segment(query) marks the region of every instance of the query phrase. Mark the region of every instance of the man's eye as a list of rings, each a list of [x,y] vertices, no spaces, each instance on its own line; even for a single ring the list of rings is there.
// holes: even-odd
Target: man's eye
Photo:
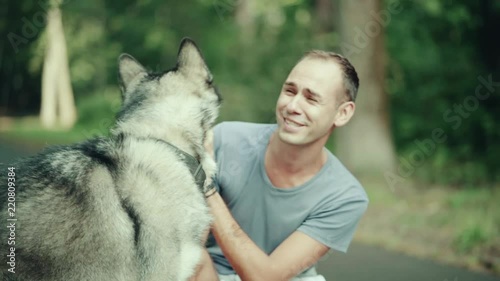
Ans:
[[[287,93],[294,94],[296,93],[290,89],[288,89],[285,90]]]

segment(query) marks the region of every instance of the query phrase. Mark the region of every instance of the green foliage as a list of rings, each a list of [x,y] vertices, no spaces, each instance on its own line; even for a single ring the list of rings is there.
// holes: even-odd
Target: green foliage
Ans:
[[[485,209],[489,208],[488,203],[491,202],[491,199],[496,197],[500,194],[496,193],[489,189],[477,190],[470,188],[468,189],[464,189],[456,192],[446,199],[448,199],[448,205],[453,209],[458,210],[464,208],[470,208],[478,205],[480,209]]]
[[[440,128],[445,131],[446,139],[426,161],[426,165],[418,168],[415,174],[420,180],[455,185],[477,185],[497,181],[500,171],[496,157],[500,152],[500,131],[494,121],[500,119],[500,99],[498,87],[484,99],[478,99],[476,91],[482,80],[491,76],[495,82],[500,82],[499,58],[496,52],[483,56],[486,51],[480,38],[492,38],[486,31],[485,20],[488,13],[500,14],[498,5],[487,11],[478,3],[462,1],[403,1],[403,12],[393,17],[387,29],[387,48],[390,56],[388,86],[391,103],[392,131],[400,154],[416,149],[414,141],[418,139],[431,138],[433,129]],[[498,39],[493,39],[487,44],[499,46]]]
[[[473,225],[467,228],[466,228],[456,236],[453,243],[456,250],[463,253],[471,251],[474,247],[479,245],[487,240],[487,236],[482,228],[476,225]]]
[[[163,70],[174,65],[178,44],[183,37],[188,36],[196,40],[202,50],[224,98],[220,120],[238,120],[260,122],[273,122],[275,103],[283,81],[291,68],[304,51],[312,48],[335,49],[340,44],[337,30],[317,31],[315,1],[293,0],[272,1],[256,0],[253,31],[247,33],[235,20],[240,1],[233,0],[200,0],[178,1],[169,0],[113,1],[64,1],[62,7],[72,82],[79,113],[79,120],[76,129],[82,132],[106,132],[119,104],[119,92],[117,88],[117,58],[121,52],[128,52],[153,71]],[[426,157],[425,164],[416,169],[414,174],[420,181],[461,186],[476,186],[500,180],[500,172],[497,157],[500,153],[500,131],[495,123],[500,117],[500,102],[499,89],[484,100],[477,100],[477,106],[461,115],[456,108],[469,105],[480,82],[479,77],[486,79],[491,75],[493,81],[500,82],[499,40],[494,36],[500,16],[500,5],[498,1],[436,1],[385,0],[385,4],[396,2],[401,3],[402,11],[392,15],[386,30],[386,42],[389,60],[387,83],[391,113],[391,126],[398,153],[404,157],[416,149],[414,141],[431,138],[434,128],[443,128],[447,141],[438,144],[434,152]],[[43,24],[35,27],[34,34],[20,44],[17,53],[9,40],[2,41],[0,51],[1,67],[0,114],[14,115],[37,114],[40,101],[40,79],[45,45]],[[45,2],[10,1],[2,11],[5,15],[0,21],[0,30],[6,39],[11,32],[23,36],[27,22],[32,23],[36,15],[46,13]]]
[[[76,125],[76,129],[81,131],[84,136],[88,138],[97,135],[107,135],[111,126],[114,122],[116,113],[119,111],[121,104],[121,99],[119,93],[118,87],[114,87],[110,86],[100,93],[83,97],[77,101],[77,105],[80,117]]]
[[[446,221],[455,228],[452,245],[458,252],[463,253],[469,252],[479,247],[483,247],[497,237],[500,232],[500,214],[498,211],[498,201],[500,194],[498,190],[490,189],[464,188],[466,189],[453,192],[449,192],[445,202],[448,208],[448,217],[446,217]]]
[[[39,38],[44,26],[37,24],[33,24],[33,16],[44,7],[44,1],[3,1],[0,13],[0,33],[2,37],[0,41],[0,79],[1,83],[0,92],[0,115],[11,115],[18,116],[30,113],[30,111],[37,110],[40,102],[39,94],[40,80],[39,73],[34,73],[29,71],[28,63],[35,49],[35,45],[31,44]],[[32,93],[30,96],[25,93]]]

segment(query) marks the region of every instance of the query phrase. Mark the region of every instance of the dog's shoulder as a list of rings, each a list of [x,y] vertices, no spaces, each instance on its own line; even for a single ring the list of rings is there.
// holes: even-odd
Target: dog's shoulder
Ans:
[[[50,146],[45,149],[30,159],[32,161],[42,162],[55,164],[59,163],[64,164],[76,163],[81,164],[103,164],[107,166],[113,166],[118,159],[116,151],[117,146],[116,142],[109,138],[101,137],[98,137],[81,142],[69,145],[62,145]]]
[[[46,147],[40,152],[32,156],[21,158],[10,166],[16,167],[16,173],[20,179],[28,180],[32,179],[33,181],[44,178],[73,179],[80,177],[91,169],[96,166],[105,166],[111,169],[117,166],[118,157],[116,152],[116,144],[108,138],[98,137],[78,143],[69,145],[54,145]]]

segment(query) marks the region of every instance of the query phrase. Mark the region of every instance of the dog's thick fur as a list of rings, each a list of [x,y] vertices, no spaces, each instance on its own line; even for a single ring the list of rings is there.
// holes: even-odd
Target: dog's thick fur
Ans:
[[[79,144],[49,148],[37,155],[9,166],[15,167],[15,212],[16,217],[15,246],[7,245],[9,231],[5,231],[7,222],[7,167],[1,169],[0,218],[2,225],[1,235],[0,280],[62,281],[103,280],[186,280],[192,275],[201,255],[203,237],[209,227],[211,217],[202,192],[197,186],[188,166],[181,159],[181,155],[168,142],[199,160],[206,174],[206,187],[215,171],[215,164],[204,149],[203,143],[218,114],[220,97],[212,84],[212,77],[196,45],[190,39],[184,39],[179,50],[177,67],[162,73],[150,73],[129,55],[121,55],[119,59],[119,72],[124,103],[109,138],[95,138]],[[10,247],[15,247],[15,273],[7,272],[10,267],[6,256]]]

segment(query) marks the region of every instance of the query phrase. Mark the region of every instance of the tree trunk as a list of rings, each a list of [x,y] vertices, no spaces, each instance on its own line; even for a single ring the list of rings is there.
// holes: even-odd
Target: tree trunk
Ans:
[[[255,37],[255,10],[256,0],[239,0],[236,7],[235,16],[235,20],[240,30],[240,40],[244,45],[248,45],[252,43]]]
[[[54,13],[51,9],[47,14],[47,31],[46,33],[47,39],[43,69],[42,76],[42,92],[41,103],[40,118],[42,126],[48,129],[55,128],[57,119],[57,85],[58,65],[57,61],[58,57],[57,50],[55,49],[54,38],[54,27]]]
[[[384,23],[374,20],[374,12],[379,14],[382,9],[381,0],[340,0],[341,17],[340,21],[341,49],[343,55],[347,56],[356,69],[360,80],[360,87],[358,93],[359,99],[356,100],[356,108],[355,115],[345,127],[337,129],[335,133],[336,149],[338,155],[345,165],[358,175],[375,176],[383,180],[386,174],[394,171],[396,164],[396,155],[389,124],[388,99],[385,89],[385,66],[386,58],[384,42]]]
[[[70,79],[66,45],[62,23],[61,10],[57,7],[52,7],[47,14],[47,46],[44,63],[42,78],[42,98],[40,116],[41,122],[43,127],[51,129],[55,128],[57,123],[58,118],[62,127],[67,129],[72,127],[76,121],[77,117],[76,111]]]
[[[317,22],[317,28],[320,33],[329,33],[333,31],[335,27],[334,6],[336,9],[335,0],[316,0],[315,5],[315,12],[316,16],[315,18]]]
[[[240,65],[240,69],[244,75],[251,75],[256,72],[258,63],[255,59],[255,48],[254,44],[256,35],[256,0],[238,0],[238,5],[235,6],[235,21],[239,30],[239,48],[241,53],[246,55],[241,56],[239,63]]]
[[[61,11],[57,9],[58,15],[56,23],[57,24],[58,34],[57,42],[58,46],[60,59],[58,88],[59,104],[59,114],[60,120],[62,127],[68,129],[72,127],[75,123],[77,119],[76,107],[74,100],[74,95],[72,90],[66,45],[62,22]]]

